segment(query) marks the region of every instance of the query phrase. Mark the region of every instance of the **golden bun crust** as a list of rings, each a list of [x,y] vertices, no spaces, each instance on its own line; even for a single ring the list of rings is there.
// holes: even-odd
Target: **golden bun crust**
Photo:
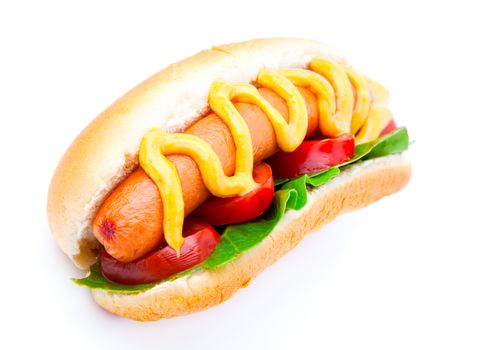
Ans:
[[[173,281],[163,283],[150,290],[137,294],[128,294],[114,293],[98,290],[93,291],[94,300],[101,306],[110,312],[139,321],[152,321],[197,312],[221,303],[231,297],[236,291],[245,286],[263,270],[297,245],[306,234],[333,220],[339,214],[361,208],[402,189],[408,182],[411,172],[410,164],[400,155],[392,155],[350,165],[337,177],[330,182],[310,192],[308,196],[308,205],[299,211],[289,210],[277,228],[261,243],[232,262],[214,270],[201,270]]]
[[[50,228],[61,249],[69,256],[78,267],[86,269],[96,260],[95,249],[99,246],[92,233],[91,222],[99,206],[110,191],[137,166],[137,154],[142,135],[152,127],[159,127],[168,132],[180,132],[199,118],[207,109],[207,95],[213,79],[221,78],[233,82],[249,82],[254,80],[259,69],[265,66],[273,68],[304,67],[313,56],[325,56],[344,62],[340,54],[325,45],[312,40],[285,38],[275,39],[261,39],[217,47],[199,53],[178,63],[173,64],[149,78],[115,102],[87,126],[75,140],[63,156],[54,174],[49,190],[47,209]]]

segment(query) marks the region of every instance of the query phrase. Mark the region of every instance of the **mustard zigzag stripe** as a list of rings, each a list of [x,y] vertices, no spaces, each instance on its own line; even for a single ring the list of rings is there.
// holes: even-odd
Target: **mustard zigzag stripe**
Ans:
[[[387,106],[387,92],[378,84],[365,78],[349,67],[343,67],[328,58],[312,58],[308,69],[260,69],[256,80],[260,85],[271,89],[287,102],[289,115],[288,123],[277,110],[262,97],[253,85],[245,83],[229,84],[221,80],[214,81],[210,90],[208,100],[210,107],[230,129],[236,146],[236,168],[233,176],[226,176],[223,171],[220,159],[206,142],[195,136],[181,133],[167,134],[156,128],[149,130],[144,136],[140,146],[139,157],[141,166],[158,187],[163,205],[163,228],[166,241],[178,254],[183,243],[182,230],[184,218],[184,205],[180,180],[176,167],[166,158],[170,154],[185,154],[194,159],[199,168],[206,187],[214,196],[225,197],[241,195],[250,191],[257,185],[253,180],[252,173],[254,160],[251,136],[246,123],[231,101],[255,104],[266,114],[274,129],[279,148],[287,153],[293,151],[303,142],[308,126],[308,116],[305,102],[296,86],[306,87],[314,92],[318,97],[319,127],[322,134],[329,137],[335,137],[347,133],[356,134],[356,143],[363,143],[377,138],[392,117]]]

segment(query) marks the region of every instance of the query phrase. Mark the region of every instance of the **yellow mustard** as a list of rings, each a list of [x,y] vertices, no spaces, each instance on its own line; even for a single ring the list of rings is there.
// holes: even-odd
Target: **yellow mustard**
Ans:
[[[184,206],[180,179],[176,168],[166,157],[171,154],[185,154],[194,159],[199,168],[206,187],[216,197],[228,197],[245,194],[257,186],[252,177],[253,163],[253,147],[250,133],[247,124],[233,105],[232,100],[257,105],[265,114],[273,126],[279,148],[286,152],[292,152],[303,142],[308,126],[308,116],[305,102],[296,86],[308,88],[318,96],[319,127],[322,134],[329,137],[336,137],[343,134],[355,134],[356,143],[362,143],[376,139],[392,117],[387,105],[388,94],[386,90],[376,82],[367,79],[349,67],[343,67],[330,59],[319,57],[311,59],[308,69],[260,69],[256,81],[259,85],[269,88],[283,98],[288,105],[289,123],[285,120],[277,110],[262,97],[253,85],[245,83],[229,84],[221,80],[214,81],[209,92],[208,100],[210,108],[218,115],[231,131],[236,147],[236,166],[234,175],[228,177],[224,174],[220,159],[207,143],[198,137],[184,133],[168,134],[157,128],[150,129],[144,136],[140,145],[139,156],[140,165],[155,183],[158,187],[163,205],[163,228],[166,242],[179,254],[183,242],[182,229],[184,218]]]

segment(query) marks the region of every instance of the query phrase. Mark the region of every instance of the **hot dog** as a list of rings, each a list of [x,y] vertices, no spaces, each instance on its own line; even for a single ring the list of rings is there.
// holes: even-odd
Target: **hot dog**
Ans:
[[[137,259],[155,247],[164,243],[164,239],[162,230],[163,212],[159,191],[154,183],[140,167],[135,171],[118,186],[102,204],[93,222],[93,232],[99,241],[112,256],[121,261],[127,262]],[[210,113],[189,128],[185,132],[199,137],[206,141],[220,158],[224,171],[228,176],[234,172],[235,146],[229,129],[214,113]],[[266,116],[257,106],[237,102],[236,107],[248,125],[252,138],[255,161],[260,161],[274,154],[277,149],[275,136],[273,128]],[[203,184],[200,172],[194,161],[190,157],[181,155],[173,155],[169,157],[179,171],[185,205],[185,214],[188,215],[211,195]],[[318,111],[316,97],[310,90],[299,87],[308,109],[308,125],[307,138],[317,132]],[[285,101],[271,90],[265,89],[258,90],[288,121],[288,111]]]
[[[60,162],[50,185],[48,204],[49,224],[60,246],[79,267],[90,269],[90,275],[75,283],[91,288],[96,302],[109,311],[138,320],[153,320],[201,310],[223,301],[281,256],[291,249],[309,232],[330,221],[338,214],[365,206],[404,187],[410,177],[410,164],[397,154],[408,148],[407,131],[397,128],[387,104],[388,93],[382,86],[353,70],[337,52],[317,42],[300,39],[265,39],[229,45],[205,51],[167,68],[144,82],[116,102],[91,123],[77,138]],[[297,215],[285,215],[288,210],[297,210]],[[290,178],[277,178],[280,173]],[[273,180],[280,180],[276,189]]]

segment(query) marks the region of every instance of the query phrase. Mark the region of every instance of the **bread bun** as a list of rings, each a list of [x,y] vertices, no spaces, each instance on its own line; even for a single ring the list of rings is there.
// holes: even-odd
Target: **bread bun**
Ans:
[[[255,80],[258,71],[265,66],[272,68],[305,67],[313,56],[325,56],[341,62],[345,62],[341,55],[333,49],[315,41],[302,39],[261,39],[217,47],[199,53],[178,63],[173,64],[149,78],[115,102],[88,125],[74,141],[61,160],[54,174],[49,190],[47,210],[50,228],[61,249],[67,254],[78,267],[86,270],[95,261],[99,245],[92,233],[91,223],[98,208],[110,191],[138,165],[137,154],[140,142],[145,132],[152,127],[159,127],[168,132],[180,132],[201,117],[208,110],[207,97],[212,81],[218,77],[233,82],[249,82]]]
[[[51,230],[60,247],[79,268],[86,269],[97,259],[99,245],[92,233],[92,220],[98,208],[110,191],[138,165],[138,148],[144,133],[152,127],[159,127],[170,133],[181,132],[208,111],[207,97],[212,81],[220,77],[231,82],[252,82],[262,67],[280,68],[305,67],[313,56],[325,56],[342,63],[346,63],[340,54],[327,46],[311,40],[297,39],[262,39],[212,48],[168,67],[146,80],[110,106],[86,127],[70,146],[57,167],[50,186],[48,198],[48,217]],[[234,261],[214,270],[200,270],[170,282],[164,282],[145,292],[130,294],[93,290],[93,296],[96,302],[111,312],[137,320],[157,320],[199,311],[220,303],[227,299],[262,271],[299,243],[307,233],[320,227],[341,213],[360,208],[400,190],[408,181],[411,171],[409,163],[399,154],[356,163],[345,168],[338,177],[309,193],[308,204],[299,211],[289,210],[271,235],[254,248],[243,254]]]
[[[169,318],[199,311],[221,303],[229,298],[239,289],[245,286],[263,270],[297,245],[306,234],[333,220],[339,214],[361,208],[402,189],[408,182],[411,172],[410,164],[400,155],[392,155],[357,163],[347,167],[341,174],[330,182],[308,193],[308,204],[299,211],[289,210],[280,223],[270,235],[256,247],[243,254],[235,260],[214,270],[200,270],[170,282],[164,282],[149,290],[136,294],[125,294],[96,290],[92,292],[96,302],[110,312],[139,321],[152,321],[164,318]]]

